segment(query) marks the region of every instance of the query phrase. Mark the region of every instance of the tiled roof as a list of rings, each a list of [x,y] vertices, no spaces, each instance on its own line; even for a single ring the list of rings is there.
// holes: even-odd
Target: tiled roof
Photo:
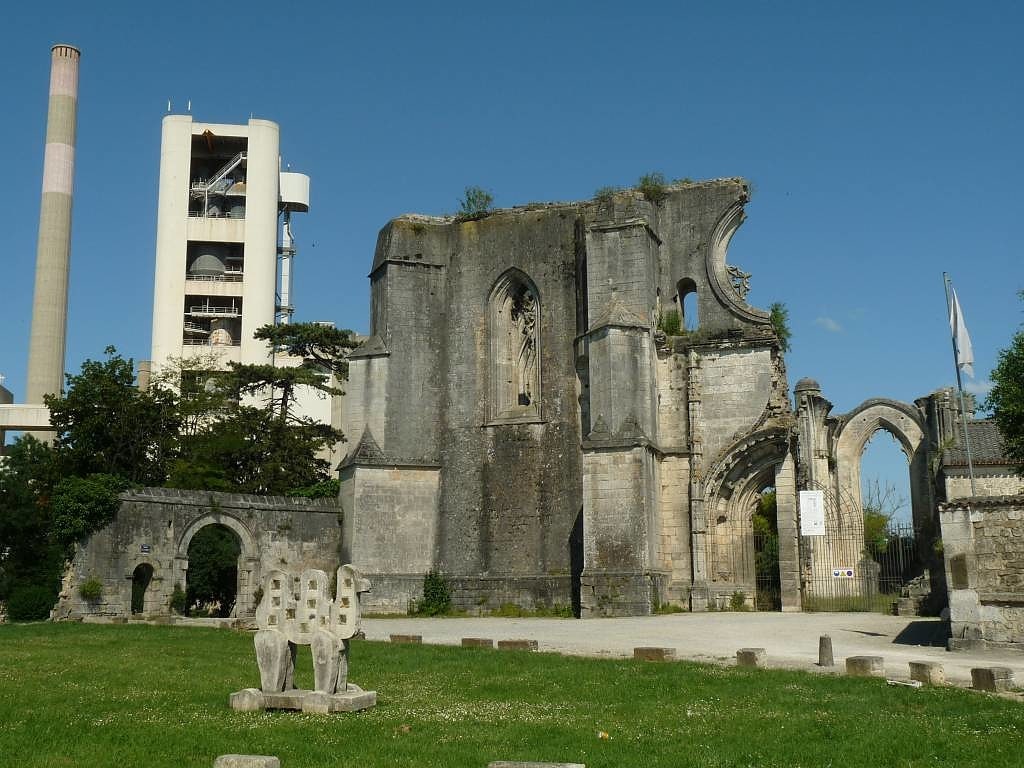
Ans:
[[[996,422],[989,420],[976,420],[967,422],[967,427],[973,465],[997,465],[1012,464],[1011,460],[1006,457],[1002,447],[1002,440]],[[966,466],[968,462],[966,451],[963,446],[963,431],[962,426],[958,424],[954,445],[943,452],[943,464],[947,466]]]

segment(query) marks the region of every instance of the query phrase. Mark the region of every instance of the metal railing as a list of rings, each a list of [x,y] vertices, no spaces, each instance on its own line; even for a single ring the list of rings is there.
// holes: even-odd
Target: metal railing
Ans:
[[[229,212],[224,212],[216,213],[208,211],[198,210],[189,210],[187,215],[191,218],[222,218],[242,220],[245,220],[244,209],[241,215],[233,215]]]
[[[227,271],[219,275],[212,275],[186,274],[186,279],[190,281],[223,282],[241,282],[243,279],[243,273],[240,271]]]
[[[233,306],[231,307],[204,305],[199,306],[191,306],[187,314],[216,315],[240,315],[242,310]]]
[[[240,340],[233,340],[229,342],[214,342],[208,339],[184,337],[182,343],[186,346],[233,347],[240,346]]]

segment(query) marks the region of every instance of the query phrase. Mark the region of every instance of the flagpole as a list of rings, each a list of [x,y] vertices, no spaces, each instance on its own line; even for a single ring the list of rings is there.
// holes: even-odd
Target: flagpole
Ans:
[[[956,372],[965,448],[967,458],[972,498],[977,495],[970,443],[967,427],[966,411],[962,383],[962,379],[959,361],[959,351],[956,336],[956,330],[950,321],[951,337],[954,360],[954,365]],[[952,318],[951,282],[947,273],[943,272],[944,283],[947,307],[947,318]]]

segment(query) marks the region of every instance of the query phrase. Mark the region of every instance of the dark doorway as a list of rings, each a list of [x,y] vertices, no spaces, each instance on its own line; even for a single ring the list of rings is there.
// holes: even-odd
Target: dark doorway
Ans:
[[[154,571],[153,567],[147,563],[143,563],[134,568],[132,579],[131,612],[133,614],[143,613],[145,609],[145,600],[146,592],[151,582]]]
[[[573,615],[579,619],[581,615],[581,577],[584,565],[583,548],[583,512],[581,508],[574,523],[569,540],[569,548],[571,579],[571,599]]]
[[[241,550],[240,542],[234,533],[224,525],[210,524],[196,533],[189,545],[186,594],[188,615],[200,617],[229,617],[233,611],[237,597],[238,561]]]

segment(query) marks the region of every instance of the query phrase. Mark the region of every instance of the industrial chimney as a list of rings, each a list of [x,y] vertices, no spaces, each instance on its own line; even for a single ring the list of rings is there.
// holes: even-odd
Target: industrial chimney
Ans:
[[[44,394],[61,394],[64,374],[67,314],[71,221],[80,51],[74,46],[59,44],[52,47],[51,74],[37,251],[35,283],[25,402],[32,404],[42,403]]]

